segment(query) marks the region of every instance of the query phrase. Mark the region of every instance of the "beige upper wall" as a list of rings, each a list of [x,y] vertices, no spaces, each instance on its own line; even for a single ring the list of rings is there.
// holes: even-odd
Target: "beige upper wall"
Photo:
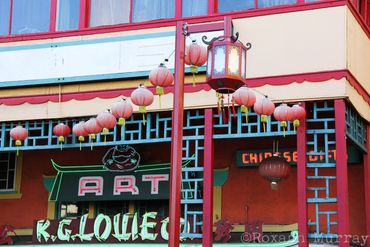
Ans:
[[[370,95],[370,40],[361,27],[349,9],[347,9],[347,63],[347,67],[350,71],[355,77],[358,81],[366,90]]]
[[[336,7],[286,13],[233,20],[235,29],[240,33],[240,39],[244,42],[252,42],[252,49],[248,52],[247,65],[247,77],[250,78],[302,73],[345,69],[346,65],[346,50],[345,52],[346,41],[345,36],[346,10],[345,6]]]

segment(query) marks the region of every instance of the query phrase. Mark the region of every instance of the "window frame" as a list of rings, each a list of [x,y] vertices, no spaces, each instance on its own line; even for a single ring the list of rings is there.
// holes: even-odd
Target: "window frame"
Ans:
[[[14,189],[0,190],[0,200],[3,199],[20,199],[22,196],[20,189],[21,191],[21,181],[22,173],[23,157],[23,153],[21,150],[17,156],[14,152],[10,152],[11,154],[15,156],[15,160],[14,177]]]
[[[146,21],[142,22],[133,22],[132,17],[133,5],[133,0],[130,0],[130,12],[129,23],[118,24],[93,27],[89,27],[90,19],[90,0],[80,0],[80,8],[78,29],[70,30],[56,31],[57,4],[57,0],[51,0],[50,13],[50,26],[48,32],[45,32],[11,35],[13,0],[10,0],[10,15],[8,26],[8,35],[0,36],[0,43],[24,40],[31,40],[49,38],[64,37],[78,35],[103,33],[113,31],[135,30],[140,29],[156,27],[161,27],[174,25],[175,21],[180,20],[185,20],[191,23],[220,20],[223,16],[228,15],[240,17],[242,15],[251,16],[255,16],[273,13],[282,13],[296,11],[303,8],[306,9],[312,9],[325,7],[334,2],[338,2],[338,5],[344,5],[343,0],[322,0],[317,2],[305,3],[305,0],[299,0],[294,4],[280,5],[263,8],[258,8],[258,0],[254,0],[255,5],[254,9],[241,10],[230,12],[218,12],[218,0],[208,0],[208,10],[206,15],[196,16],[182,17],[182,0],[175,0],[175,17],[173,18]],[[366,7],[364,13],[360,15],[366,27],[369,31],[370,17],[369,5],[367,0],[357,0],[360,1],[364,1]],[[347,5],[354,5],[349,1],[347,1]],[[310,7],[302,7],[304,6],[312,6]]]

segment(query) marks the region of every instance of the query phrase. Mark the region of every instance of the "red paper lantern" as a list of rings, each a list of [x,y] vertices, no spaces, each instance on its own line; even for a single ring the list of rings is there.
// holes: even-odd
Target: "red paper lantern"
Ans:
[[[263,124],[264,132],[266,131],[266,127],[265,125],[268,121],[268,116],[269,116],[274,112],[275,106],[272,102],[271,100],[266,97],[264,97],[259,99],[258,99],[254,105],[254,112],[255,110],[256,114],[261,115],[261,121]]]
[[[118,125],[125,125],[126,119],[130,118],[133,112],[133,108],[131,104],[124,99],[121,100],[116,102],[115,101],[112,105],[111,111],[114,116],[119,119],[118,121]]]
[[[164,94],[164,87],[172,85],[173,81],[174,81],[174,77],[171,71],[162,63],[158,66],[158,67],[152,70],[149,75],[149,79],[152,85],[156,87],[156,94],[160,96]]]
[[[78,137],[78,139],[80,143],[80,151],[82,148],[82,142],[84,142],[85,138],[88,134],[87,130],[86,130],[84,125],[85,123],[84,121],[80,121],[80,122],[74,125],[72,129],[73,134]]]
[[[236,90],[233,94],[233,99],[235,103],[241,105],[241,112],[244,112],[245,114],[246,122],[248,122],[248,113],[249,109],[248,108],[253,106],[254,105],[256,101],[256,97],[254,93],[249,89],[247,87],[243,86]]]
[[[96,134],[100,133],[102,130],[102,128],[98,123],[96,119],[97,118],[90,118],[89,120],[85,122],[84,127],[88,134],[89,134],[91,142],[91,151],[93,148],[93,142],[96,138]]]
[[[71,134],[71,130],[69,126],[63,123],[58,123],[53,129],[53,134],[56,136],[58,136],[58,143],[60,143],[62,150],[62,145],[65,141],[65,137],[66,137]]]
[[[300,125],[300,121],[304,119],[305,119],[306,115],[306,111],[304,107],[303,108],[300,104],[296,104],[291,107],[291,120],[293,120],[294,132],[299,125]]]
[[[287,126],[287,121],[290,121],[292,118],[292,114],[291,107],[290,107],[286,104],[282,104],[275,108],[274,112],[274,116],[276,120],[280,121],[280,125],[283,129],[283,133],[285,137],[285,130]]]
[[[96,120],[97,122],[103,129],[102,133],[104,134],[104,142],[106,142],[106,136],[109,132],[109,129],[113,129],[116,126],[117,122],[115,116],[108,110],[98,114]]]
[[[267,158],[262,161],[259,167],[259,172],[262,177],[267,180],[271,182],[271,188],[275,190],[277,189],[277,184],[284,179],[288,178],[291,169],[289,163],[283,158],[282,158],[275,154],[274,156],[270,157]]]
[[[213,39],[209,42],[205,41],[206,37],[203,37],[203,42],[208,44],[208,55],[206,79],[211,88],[222,94],[228,94],[232,93],[246,83],[246,55],[247,51],[251,46],[248,42],[247,46],[249,47],[244,46],[238,39],[239,34],[237,32],[235,36],[221,36]]]
[[[22,141],[24,141],[28,136],[28,130],[19,125],[11,129],[10,134],[11,137],[14,141],[15,139],[15,144],[17,147],[17,155],[19,154],[19,150],[18,147],[22,145]]]
[[[190,66],[190,71],[193,75],[193,87],[195,84],[195,76],[198,72],[198,66],[202,66],[206,63],[207,59],[207,48],[203,46],[196,43],[196,41],[192,41],[192,44],[187,46],[185,50],[185,57],[184,59],[186,64]]]
[[[141,112],[143,114],[143,124],[145,124],[145,116],[144,114],[147,112],[146,107],[152,104],[154,100],[154,98],[153,93],[149,90],[143,85],[141,85],[131,93],[131,100],[135,105],[139,106],[139,112]]]

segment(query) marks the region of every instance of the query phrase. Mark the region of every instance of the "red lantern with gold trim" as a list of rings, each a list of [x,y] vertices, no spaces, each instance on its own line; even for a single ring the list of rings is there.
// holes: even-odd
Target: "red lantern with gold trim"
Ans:
[[[301,105],[300,104],[296,104],[291,107],[291,111],[292,115],[291,120],[293,121],[294,131],[296,131],[296,128],[300,125],[300,121],[304,120],[306,116],[306,112],[305,108]]]
[[[131,117],[133,112],[133,108],[131,104],[125,99],[123,99],[119,101],[113,103],[112,106],[111,110],[113,115],[117,118],[118,118],[118,125],[125,125],[127,119]]]
[[[102,131],[102,128],[98,123],[96,119],[97,118],[90,118],[89,120],[85,122],[84,126],[86,130],[87,131],[90,138],[91,146],[91,150],[93,150],[93,143],[95,139],[96,141],[96,135]]]
[[[198,66],[202,66],[206,63],[207,59],[207,48],[201,45],[197,44],[195,40],[193,40],[191,45],[188,45],[185,50],[185,57],[184,59],[186,64],[190,66],[190,71],[193,75],[193,87],[195,84],[195,76],[198,72]]]
[[[147,112],[146,107],[152,104],[154,100],[154,98],[153,93],[149,90],[143,85],[140,85],[138,88],[133,91],[131,95],[131,99],[132,103],[138,106],[139,106],[139,112],[143,114],[143,123],[145,126],[145,113]]]
[[[271,182],[271,188],[274,190],[278,189],[277,188],[278,183],[284,179],[288,178],[291,168],[289,164],[285,159],[280,157],[276,154],[273,155],[275,156],[269,157],[267,158],[262,161],[259,167],[259,172],[262,177],[267,180]]]
[[[84,121],[80,121],[80,122],[74,125],[72,129],[73,134],[78,137],[78,141],[80,142],[80,151],[82,148],[82,142],[86,141],[85,140],[85,136],[89,135],[88,134],[88,131],[86,130],[84,125],[85,123]]]
[[[63,123],[58,123],[53,129],[53,134],[56,136],[58,136],[58,143],[60,143],[60,147],[62,151],[63,143],[65,142],[65,138],[69,135],[70,135],[71,131],[70,127],[67,125]]]
[[[280,121],[280,125],[283,129],[283,134],[285,138],[285,131],[288,125],[286,123],[292,119],[292,114],[291,107],[290,107],[286,104],[282,104],[275,108],[275,109],[273,114],[275,119],[278,121]]]
[[[156,94],[159,95],[159,103],[161,107],[161,96],[164,95],[164,87],[171,86],[174,80],[174,77],[171,71],[162,63],[158,66],[158,67],[152,70],[149,75],[149,79],[152,85],[156,87]]]
[[[266,131],[266,124],[268,121],[268,116],[272,115],[275,109],[275,106],[270,99],[267,98],[267,96],[259,99],[258,99],[254,105],[254,110],[256,114],[261,115],[261,120],[259,120],[263,123],[263,127],[265,133]]]
[[[19,146],[21,146],[23,141],[28,137],[28,130],[19,125],[11,129],[10,134],[11,138],[15,141],[15,144],[17,148],[17,157],[19,153]]]
[[[106,143],[106,136],[109,132],[109,129],[113,129],[116,126],[117,122],[115,116],[108,110],[103,112],[102,112],[97,115],[96,120],[98,124],[99,125],[103,128],[102,133],[104,136],[104,143]]]
[[[254,93],[249,89],[245,86],[243,86],[236,90],[233,94],[233,99],[235,103],[241,105],[241,112],[245,113],[246,124],[248,121],[248,115],[249,109],[247,109],[251,107],[255,104],[256,100],[256,97]]]

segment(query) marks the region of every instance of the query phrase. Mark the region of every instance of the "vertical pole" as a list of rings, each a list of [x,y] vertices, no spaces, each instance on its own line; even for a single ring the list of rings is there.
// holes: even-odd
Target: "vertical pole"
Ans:
[[[202,246],[212,246],[213,232],[213,158],[214,154],[213,143],[213,113],[211,108],[205,110],[204,147],[204,174],[203,189],[204,193],[203,198],[203,233]]]
[[[79,24],[79,29],[83,29],[87,27],[88,27],[89,17],[90,10],[89,7],[89,0],[81,0],[80,3],[80,7]]]
[[[50,19],[49,28],[49,32],[55,32],[56,30],[56,25],[57,19],[56,21],[57,13],[57,0],[51,0],[50,5]]]
[[[298,154],[297,165],[297,183],[298,203],[297,201],[298,207],[298,220],[299,242],[299,247],[308,247],[308,238],[307,240],[308,235],[307,216],[307,190],[306,185],[307,187],[306,161],[307,157],[306,152],[307,154],[306,137],[306,120],[300,122],[297,132],[297,150]],[[302,107],[306,108],[305,103],[303,103]]]
[[[184,21],[178,21],[176,25],[175,63],[175,74],[174,95],[173,116],[171,140],[171,156],[170,179],[170,187],[169,224],[169,239],[168,246],[172,247],[179,246],[180,232],[180,217],[181,209],[180,205],[181,201],[181,197],[182,153],[183,129],[184,103],[184,64],[185,42],[185,37],[183,33]]]
[[[364,163],[364,183],[365,189],[364,187],[365,199],[365,209],[366,229],[366,235],[370,236],[370,166],[370,157],[369,153],[364,153],[364,159],[363,157]],[[366,130],[367,140],[367,151],[369,152],[370,146],[370,142],[369,144],[370,138],[370,126],[367,126],[367,132]],[[370,240],[368,239],[365,246],[370,247]]]
[[[230,16],[226,16],[225,18],[224,16],[224,35],[227,36],[231,36],[232,34],[232,20]]]
[[[215,0],[208,0],[208,15],[212,15],[216,13],[216,9],[217,1]]]
[[[337,156],[336,161],[337,190],[338,220],[338,246],[341,247],[349,246],[349,239],[347,239],[346,235],[349,235],[349,216],[348,193],[348,186],[347,163],[346,133],[345,110],[345,103],[343,99],[339,99],[334,101],[335,119],[335,127],[336,149]]]
[[[182,16],[182,0],[175,0],[175,17],[176,19],[180,19]]]

